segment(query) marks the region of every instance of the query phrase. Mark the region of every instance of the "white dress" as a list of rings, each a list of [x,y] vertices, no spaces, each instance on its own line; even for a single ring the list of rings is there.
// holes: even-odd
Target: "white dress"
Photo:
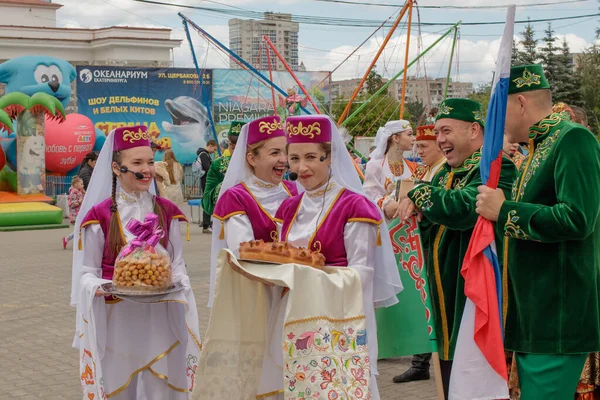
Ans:
[[[402,180],[412,178],[412,171],[405,159],[403,159],[404,169],[402,175],[398,177],[394,175],[390,169],[387,156],[383,158],[371,159],[367,164],[366,169],[365,180],[363,186],[366,195],[373,200],[383,209],[390,196],[394,191],[396,186],[396,182]]]
[[[368,347],[372,373],[371,384],[372,399],[379,399],[379,394],[375,377],[378,373],[376,365],[377,361],[377,336],[373,296],[373,277],[375,265],[375,253],[377,237],[377,226],[371,223],[361,222],[350,222],[345,225],[344,232],[344,242],[349,268],[354,269],[360,273],[363,290],[363,304],[366,320]],[[315,232],[316,228],[328,215],[327,211],[331,208],[340,191],[345,189],[333,180],[328,185],[328,190],[324,192],[325,186],[311,191],[306,191],[303,197],[295,220],[288,233],[287,241],[297,247],[307,247],[311,236]],[[287,302],[287,295],[278,303],[276,316],[271,315],[270,336],[274,338],[281,338],[283,334],[283,324]],[[281,341],[270,340],[270,356],[283,374],[283,358],[281,348]],[[281,386],[281,374],[276,378]]]
[[[103,297],[95,297],[94,294],[99,285],[108,281],[102,279],[102,255],[104,250],[105,236],[99,223],[88,225],[83,231],[83,261],[78,310],[82,315],[83,324],[78,319],[79,348],[84,357],[91,353],[90,348],[96,349],[88,364],[99,372],[95,377],[99,390],[112,399],[141,399],[156,400],[189,398],[189,392],[193,387],[194,372],[201,350],[197,310],[182,256],[182,245],[179,221],[174,219],[170,224],[168,252],[171,256],[173,281],[182,283],[185,289],[152,304],[144,304],[123,300],[107,302]],[[147,192],[132,196],[119,188],[117,198],[119,215],[123,228],[133,218],[142,221],[154,208],[153,196]],[[125,229],[125,237],[128,242],[133,238]]]

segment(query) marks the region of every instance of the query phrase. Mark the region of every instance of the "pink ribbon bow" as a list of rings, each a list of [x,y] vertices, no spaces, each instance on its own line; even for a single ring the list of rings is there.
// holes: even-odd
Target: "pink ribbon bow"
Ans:
[[[141,247],[145,243],[153,247],[155,247],[164,236],[164,230],[159,225],[159,219],[157,215],[153,213],[148,213],[145,218],[143,223],[135,219],[131,219],[125,228],[136,237],[122,250],[122,256],[124,257],[130,254],[137,248]]]

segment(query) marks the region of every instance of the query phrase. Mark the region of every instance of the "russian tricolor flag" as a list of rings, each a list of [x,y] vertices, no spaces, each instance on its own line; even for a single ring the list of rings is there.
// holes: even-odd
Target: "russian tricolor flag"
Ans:
[[[463,264],[461,273],[465,280],[465,294],[467,298],[458,336],[450,382],[449,400],[502,399],[509,399],[507,369],[504,352],[502,306],[502,277],[494,240],[494,227],[492,223],[480,216],[475,226]],[[514,28],[515,6],[511,5],[508,9],[506,24],[500,47],[486,122],[486,127],[480,168],[483,183],[495,189],[498,184],[502,159],[502,151],[511,61],[511,52]]]

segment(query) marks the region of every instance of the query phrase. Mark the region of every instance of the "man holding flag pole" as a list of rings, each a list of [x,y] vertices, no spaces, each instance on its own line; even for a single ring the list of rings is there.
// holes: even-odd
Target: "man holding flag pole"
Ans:
[[[600,212],[600,146],[589,130],[570,121],[567,114],[552,112],[552,96],[541,65],[514,66],[510,71],[506,120],[507,139],[511,142],[529,143],[529,157],[523,164],[510,196],[488,184],[479,188],[476,212],[487,220],[494,221],[507,237],[505,260],[508,267],[508,279],[502,283],[508,290],[505,339],[505,348],[515,352],[522,400],[557,400],[572,399],[588,353],[600,350],[600,229],[598,223]],[[486,348],[491,342],[483,340],[477,343],[487,357]],[[485,331],[486,327],[476,325],[478,329]]]

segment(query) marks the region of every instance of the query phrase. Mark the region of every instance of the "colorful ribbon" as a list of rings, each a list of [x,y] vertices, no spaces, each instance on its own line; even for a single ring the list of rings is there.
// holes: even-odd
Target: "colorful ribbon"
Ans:
[[[125,228],[134,235],[134,239],[130,241],[128,245],[124,247],[121,253],[123,258],[124,257],[132,253],[137,248],[139,248],[146,243],[154,248],[164,236],[164,230],[159,225],[159,217],[153,213],[148,213],[145,218],[143,223],[135,219],[131,219]]]

